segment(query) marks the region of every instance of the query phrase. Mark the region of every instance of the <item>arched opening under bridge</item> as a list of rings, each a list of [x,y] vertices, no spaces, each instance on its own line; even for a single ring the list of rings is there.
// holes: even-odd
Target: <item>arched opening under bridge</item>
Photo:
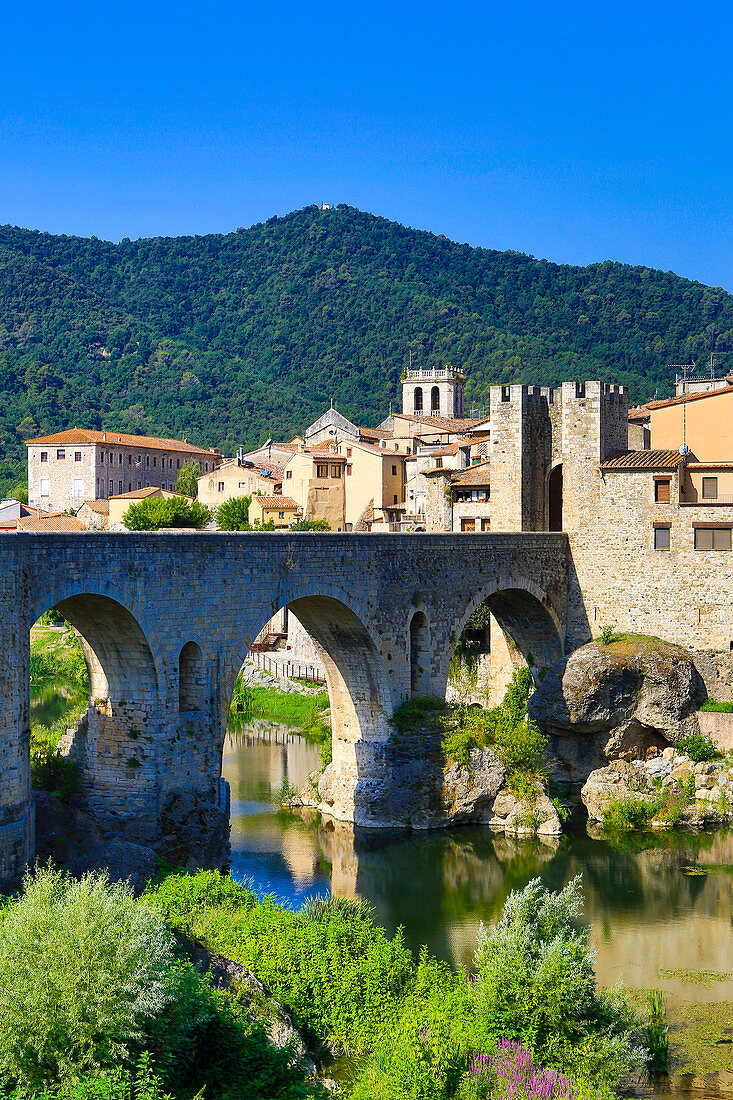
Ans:
[[[385,662],[375,641],[359,615],[342,600],[331,595],[305,594],[288,602],[288,635],[277,629],[283,622],[282,609],[256,634],[241,676],[234,687],[233,707],[238,705],[241,713],[250,700],[252,719],[263,718],[269,704],[273,723],[285,726],[287,722],[278,722],[278,709],[282,707],[291,713],[291,733],[297,733],[297,707],[284,707],[295,692],[283,692],[278,700],[263,698],[261,672],[276,678],[269,683],[275,685],[281,672],[298,679],[322,680],[323,705],[328,714],[308,714],[307,697],[302,708],[312,725],[330,724],[330,737],[321,729],[321,763],[326,765],[318,784],[321,799],[335,818],[352,819],[355,805],[368,815],[371,798],[363,776],[373,770],[376,747],[384,744],[392,730],[389,726],[392,704]],[[310,648],[304,653],[292,647],[299,630]],[[304,777],[282,774],[291,787]],[[266,736],[281,736],[287,746],[288,730]],[[246,769],[246,758],[242,755],[242,768]],[[230,752],[231,737],[225,752]]]
[[[536,683],[540,680],[545,670],[562,657],[563,646],[559,625],[540,593],[536,594],[527,588],[506,588],[478,598],[465,618],[460,640],[447,675],[447,698],[455,698],[458,691],[467,694],[471,701],[490,707],[500,703],[516,669],[528,666]],[[466,675],[466,668],[471,669],[471,677]]]
[[[31,744],[37,754],[41,740],[71,758],[86,801],[92,809],[109,807],[144,812],[152,809],[157,772],[152,719],[158,700],[158,682],[154,658],[141,626],[131,612],[114,599],[94,593],[83,592],[64,598],[48,609],[31,630],[30,688]],[[35,767],[38,782],[46,782],[52,772]]]

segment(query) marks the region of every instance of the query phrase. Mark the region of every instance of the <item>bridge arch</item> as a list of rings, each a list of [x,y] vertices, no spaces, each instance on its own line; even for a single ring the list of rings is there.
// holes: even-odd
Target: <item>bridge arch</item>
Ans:
[[[491,641],[492,649],[491,675],[501,681],[493,685],[494,697],[498,688],[500,697],[515,668],[526,663],[533,671],[533,675],[549,667],[562,657],[564,632],[562,624],[547,595],[536,583],[525,577],[508,585],[492,584],[476,590],[457,621],[454,639],[461,637],[472,614],[483,604],[489,609],[492,621]],[[452,644],[440,658],[440,673],[439,688],[442,694],[447,684],[453,649]],[[505,641],[505,660],[502,667],[497,668],[496,658],[497,640]],[[494,622],[500,633],[497,639]]]
[[[332,733],[332,764],[326,769],[319,785],[321,800],[333,817],[352,820],[355,806],[363,819],[369,812],[369,776],[373,774],[376,758],[392,732],[389,724],[393,703],[387,661],[375,636],[366,624],[369,620],[363,609],[336,586],[326,585],[315,588],[293,585],[267,611],[269,617],[285,606],[296,616],[312,639],[325,674],[330,706]],[[250,629],[229,670],[223,687],[222,710],[227,713],[237,675],[258,630]]]
[[[85,800],[93,807],[118,807],[123,799],[128,810],[148,811],[154,809],[157,778],[156,718],[159,706],[159,682],[156,662],[146,634],[136,616],[118,600],[99,592],[67,590],[60,599],[46,596],[37,601],[32,610],[32,623],[53,606],[69,622],[79,642],[87,667],[89,686],[89,704],[86,712],[61,742],[79,768]]]

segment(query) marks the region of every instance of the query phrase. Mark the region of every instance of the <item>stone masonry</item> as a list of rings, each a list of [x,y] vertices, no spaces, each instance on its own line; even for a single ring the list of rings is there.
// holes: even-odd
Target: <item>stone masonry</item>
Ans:
[[[90,707],[72,746],[81,769],[87,803],[99,811],[124,812],[140,820],[139,834],[149,843],[165,830],[172,806],[193,798],[225,818],[220,801],[221,756],[232,690],[241,664],[263,624],[287,604],[314,639],[326,672],[333,722],[333,772],[338,778],[331,816],[364,825],[389,825],[390,785],[400,781],[385,762],[392,710],[412,692],[444,696],[453,649],[471,612],[484,600],[520,650],[541,666],[550,666],[564,651],[568,577],[567,537],[558,533],[447,535],[90,533],[70,535],[0,535],[0,642],[4,656],[0,674],[0,761],[0,882],[15,880],[35,851],[30,779],[29,630],[47,608],[58,607],[79,633],[90,672]]]

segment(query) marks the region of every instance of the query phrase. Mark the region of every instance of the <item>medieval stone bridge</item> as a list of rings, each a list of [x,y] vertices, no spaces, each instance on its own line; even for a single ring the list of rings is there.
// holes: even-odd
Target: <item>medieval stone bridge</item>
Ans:
[[[83,773],[86,800],[92,808],[137,819],[142,835],[159,833],[166,810],[183,793],[220,815],[221,756],[231,696],[238,671],[254,638],[274,613],[288,604],[315,640],[326,672],[333,722],[333,768],[339,774],[338,794],[330,811],[335,818],[377,826],[389,823],[389,777],[384,774],[383,749],[391,734],[389,719],[396,705],[411,695],[444,696],[453,649],[471,612],[483,601],[520,650],[547,666],[563,654],[567,623],[569,553],[564,533],[449,535],[91,533],[87,534],[0,535],[0,881],[12,881],[34,854],[34,818],[30,787],[29,630],[42,613],[57,606],[79,634],[90,674],[90,707],[73,747]]]

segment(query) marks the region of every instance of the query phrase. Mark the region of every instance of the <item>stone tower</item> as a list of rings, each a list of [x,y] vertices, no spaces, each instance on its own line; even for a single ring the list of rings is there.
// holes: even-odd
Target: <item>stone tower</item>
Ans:
[[[441,369],[414,369],[406,371],[402,381],[402,412],[411,415],[438,416],[450,418],[464,418],[464,396],[465,376],[458,370],[447,366]]]
[[[628,391],[626,387],[608,384],[597,381],[567,382],[562,384],[562,458],[563,529],[571,533],[579,531],[588,519],[598,514],[601,471],[599,466],[611,453],[628,450]]]

